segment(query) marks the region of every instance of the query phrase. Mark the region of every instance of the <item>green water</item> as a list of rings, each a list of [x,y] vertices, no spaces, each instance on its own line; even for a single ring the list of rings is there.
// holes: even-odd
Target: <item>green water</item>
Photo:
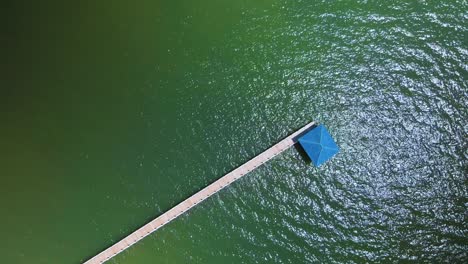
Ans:
[[[227,188],[109,262],[114,263],[286,263],[441,262],[466,263],[468,259],[468,183],[467,179],[468,89],[468,4],[464,1],[214,1],[79,1],[71,4],[60,1],[18,1],[2,4],[2,23],[0,97],[0,209],[0,258],[2,263],[81,263],[311,120],[325,124],[338,142],[342,152],[323,167],[315,168],[293,148]]]

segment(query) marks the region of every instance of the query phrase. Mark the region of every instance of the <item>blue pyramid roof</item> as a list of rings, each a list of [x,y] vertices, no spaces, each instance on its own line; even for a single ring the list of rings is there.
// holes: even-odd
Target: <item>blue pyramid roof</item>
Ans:
[[[317,167],[324,163],[335,155],[339,152],[339,148],[327,130],[323,125],[319,125],[302,136],[298,140],[300,144],[314,164]]]

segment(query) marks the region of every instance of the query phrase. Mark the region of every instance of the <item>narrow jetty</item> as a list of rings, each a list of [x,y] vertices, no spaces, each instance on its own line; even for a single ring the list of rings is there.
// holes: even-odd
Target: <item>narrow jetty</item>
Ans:
[[[155,219],[138,229],[121,240],[85,262],[83,264],[96,264],[105,262],[149,235],[165,225],[177,217],[208,198],[233,182],[237,180],[289,148],[297,142],[299,136],[314,126],[314,121],[306,125],[255,157],[217,180],[164,213]]]

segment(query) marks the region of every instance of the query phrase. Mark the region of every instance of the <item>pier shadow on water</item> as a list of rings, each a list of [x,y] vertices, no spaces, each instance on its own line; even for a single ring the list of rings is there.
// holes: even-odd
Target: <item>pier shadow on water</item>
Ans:
[[[299,143],[300,142],[296,142],[293,146],[299,154],[299,155],[304,162],[308,165],[310,165],[312,163],[311,159],[310,159],[305,151]]]

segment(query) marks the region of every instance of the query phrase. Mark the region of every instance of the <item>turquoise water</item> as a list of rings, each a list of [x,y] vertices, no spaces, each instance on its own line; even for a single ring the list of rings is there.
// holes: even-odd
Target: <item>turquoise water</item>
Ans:
[[[341,147],[341,153],[321,168],[313,168],[294,147],[113,259],[110,263],[277,263],[445,262],[462,263],[468,261],[467,216],[468,195],[467,168],[467,148],[468,4],[462,1],[215,1],[194,2],[178,1],[128,1],[64,3],[59,1],[5,4],[2,10],[1,118],[0,205],[1,256],[3,263],[80,263],[87,259],[311,120],[325,124]]]

